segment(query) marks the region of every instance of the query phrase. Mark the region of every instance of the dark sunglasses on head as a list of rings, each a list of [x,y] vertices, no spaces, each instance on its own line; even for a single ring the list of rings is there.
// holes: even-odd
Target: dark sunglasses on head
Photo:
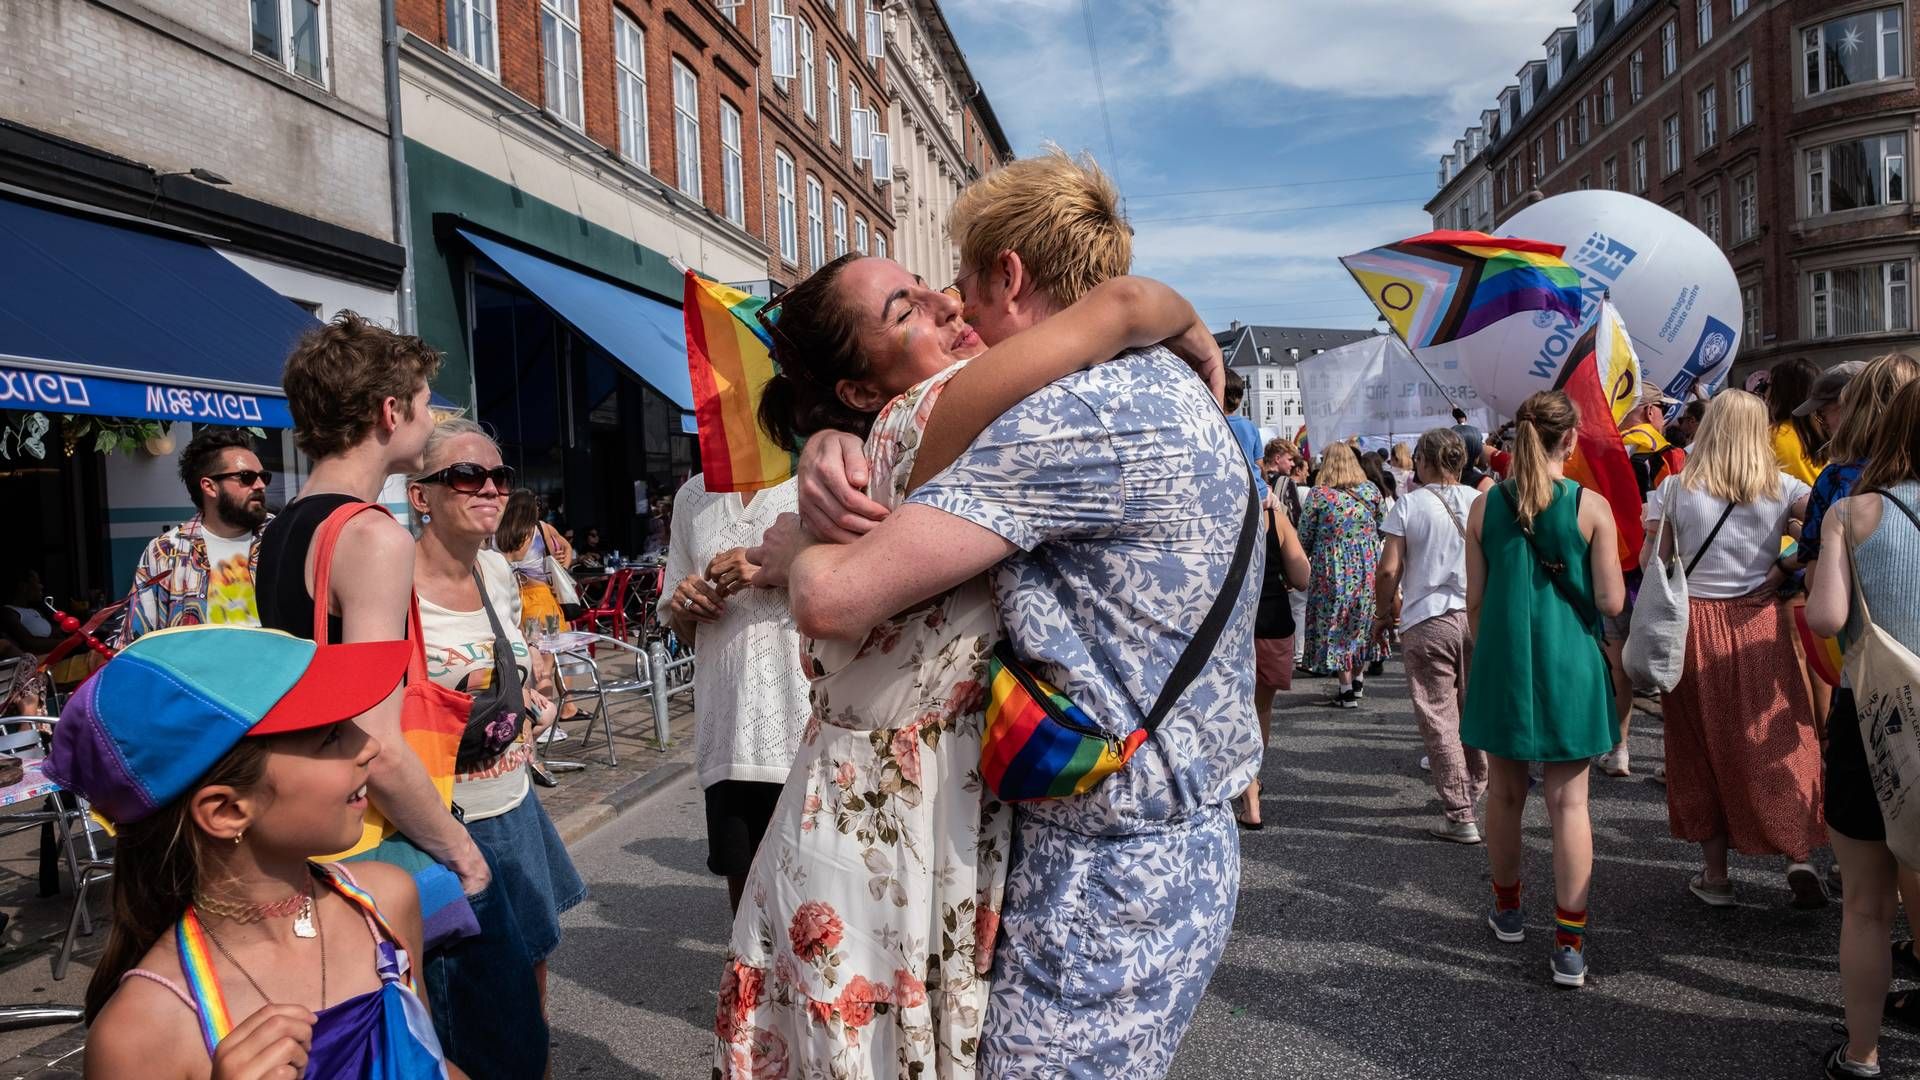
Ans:
[[[270,485],[273,475],[270,471],[262,470],[238,470],[224,473],[208,474],[207,478],[213,479],[217,481],[234,480],[244,487],[252,487],[257,482],[264,485]]]
[[[515,473],[512,467],[502,465],[489,468],[472,462],[458,462],[436,472],[418,478],[416,482],[426,484],[441,484],[460,494],[479,494],[490,479],[497,492],[505,494],[511,490]]]

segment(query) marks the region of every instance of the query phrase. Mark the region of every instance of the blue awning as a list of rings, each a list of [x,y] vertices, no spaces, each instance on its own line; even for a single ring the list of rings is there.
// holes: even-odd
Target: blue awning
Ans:
[[[284,361],[300,335],[318,324],[311,315],[197,240],[162,234],[0,197],[0,407],[183,421],[292,427],[279,380]]]
[[[693,411],[694,404],[687,359],[682,309],[460,228],[457,232],[505,273],[577,330],[614,356],[637,377],[684,410]]]

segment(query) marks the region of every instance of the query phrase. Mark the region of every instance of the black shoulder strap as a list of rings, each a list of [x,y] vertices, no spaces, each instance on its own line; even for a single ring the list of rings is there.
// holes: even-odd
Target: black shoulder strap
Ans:
[[[1547,559],[1539,547],[1532,531],[1523,527],[1519,530],[1525,539],[1537,563],[1547,575],[1551,583],[1585,623],[1599,628],[1601,620],[1598,610],[1576,592],[1566,578],[1567,567],[1565,563]],[[1517,510],[1514,482],[1510,480],[1499,484],[1510,507]],[[1578,500],[1584,488],[1576,487],[1576,513],[1578,506]],[[1515,518],[1518,526],[1518,516],[1516,511]]]
[[[1920,515],[1911,507],[1897,496],[1884,488],[1872,488],[1860,494],[1879,494],[1896,507],[1913,523],[1916,529],[1920,529]]]
[[[1686,571],[1690,578],[1695,568],[1710,548],[1717,536],[1735,508],[1737,504],[1730,502],[1701,547],[1692,557],[1687,564]],[[1678,530],[1676,525],[1675,535],[1678,536]],[[1664,513],[1672,513],[1668,511],[1663,508]]]
[[[1143,725],[1150,738],[1166,714],[1211,657],[1216,643],[1239,598],[1259,527],[1259,496],[1249,467],[1246,506],[1235,552],[1221,591],[1216,597],[1203,621],[1176,663]]]

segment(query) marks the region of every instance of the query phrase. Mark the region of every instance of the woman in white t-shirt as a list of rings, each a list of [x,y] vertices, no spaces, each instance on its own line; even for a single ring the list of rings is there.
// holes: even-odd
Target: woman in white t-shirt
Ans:
[[[1442,803],[1443,818],[1428,830],[1435,838],[1474,845],[1482,840],[1476,820],[1476,803],[1488,788],[1488,761],[1483,751],[1462,746],[1460,739],[1461,712],[1471,665],[1472,641],[1467,619],[1466,522],[1479,492],[1459,482],[1467,463],[1465,443],[1454,431],[1442,428],[1424,433],[1412,457],[1420,486],[1402,494],[1387,513],[1381,529],[1386,539],[1376,577],[1374,632],[1377,645],[1397,625],[1412,706],[1428,753],[1431,780]]]
[[[1704,869],[1688,885],[1696,897],[1714,907],[1736,903],[1727,872],[1728,847],[1750,855],[1786,855],[1794,907],[1811,908],[1826,904],[1824,885],[1806,859],[1826,841],[1819,793],[1821,762],[1808,689],[1796,652],[1791,614],[1776,592],[1785,575],[1776,565],[1785,535],[1805,513],[1810,489],[1803,481],[1780,472],[1772,451],[1765,403],[1745,391],[1727,389],[1710,401],[1682,473],[1663,482],[1648,498],[1645,564],[1654,547],[1686,568],[1690,601],[1686,658],[1681,681],[1663,700],[1669,821],[1673,837],[1702,844]]]
[[[493,440],[472,420],[443,420],[428,439],[422,473],[408,484],[409,505],[421,528],[413,564],[430,679],[476,696],[476,707],[507,690],[494,723],[487,726],[476,761],[465,739],[453,794],[469,833],[488,856],[496,886],[509,902],[545,1002],[545,962],[560,941],[559,915],[584,899],[586,888],[530,783],[532,738],[554,720],[554,703],[533,689],[536,657],[522,636],[519,586],[505,556],[484,547],[493,536],[513,478]],[[495,664],[503,644],[515,660],[510,666]],[[512,682],[518,682],[522,708],[513,704]]]

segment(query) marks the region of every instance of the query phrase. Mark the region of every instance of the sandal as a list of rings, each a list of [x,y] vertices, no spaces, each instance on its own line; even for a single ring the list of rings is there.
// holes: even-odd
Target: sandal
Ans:
[[[1920,992],[1908,990],[1889,993],[1886,997],[1883,1016],[1898,1021],[1910,1027],[1920,1028]]]
[[[1234,816],[1238,827],[1248,831],[1260,831],[1265,827],[1262,821],[1248,821],[1243,815],[1241,809],[1236,809]],[[1244,808],[1244,800],[1236,799],[1235,803]]]

